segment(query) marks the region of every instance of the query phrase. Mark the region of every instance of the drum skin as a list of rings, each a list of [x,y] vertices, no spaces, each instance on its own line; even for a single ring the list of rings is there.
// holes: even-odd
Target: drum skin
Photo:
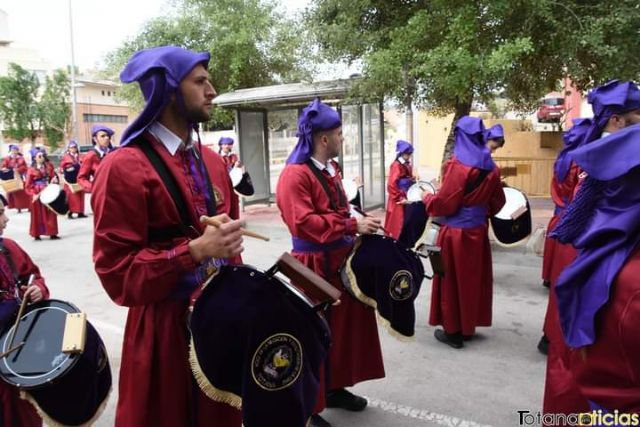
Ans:
[[[494,235],[498,243],[506,246],[515,245],[525,240],[532,233],[532,225],[531,210],[529,202],[525,195],[517,189],[508,187],[504,189],[507,200],[505,207],[509,204],[509,200],[515,195],[520,198],[523,198],[526,204],[526,211],[516,219],[512,219],[508,217],[509,212],[503,212],[504,208],[495,216],[490,218],[491,227]]]
[[[69,207],[66,194],[63,190],[62,187],[57,184],[50,184],[41,192],[40,199],[41,203],[46,205],[54,212],[59,215],[65,215],[69,212]]]
[[[23,348],[13,353],[0,362],[0,377],[6,382],[20,388],[37,407],[45,419],[64,425],[80,425],[94,420],[102,410],[110,392],[112,383],[111,371],[105,346],[97,332],[91,324],[87,322],[85,350],[82,354],[67,355],[61,352],[66,314],[80,312],[72,304],[57,300],[46,300],[27,307],[15,337],[14,344],[25,341]],[[0,338],[0,350],[7,351],[13,322],[5,330]]]
[[[305,425],[312,413],[318,395],[320,368],[329,353],[330,333],[325,320],[310,304],[290,291],[283,281],[247,266],[224,266],[217,274],[195,302],[189,323],[192,336],[191,361],[192,369],[203,392],[212,399],[242,408],[244,426],[277,426],[296,427]]]

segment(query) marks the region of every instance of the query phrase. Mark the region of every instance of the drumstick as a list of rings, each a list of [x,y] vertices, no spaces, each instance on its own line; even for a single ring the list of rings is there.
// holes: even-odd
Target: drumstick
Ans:
[[[0,359],[1,359],[7,356],[13,352],[19,349],[23,346],[24,346],[25,342],[21,342],[21,343],[1,354],[0,355]]]
[[[27,296],[24,296],[20,306],[14,327],[9,342],[8,347],[11,347],[13,343],[17,330],[20,321],[27,303]],[[28,281],[27,286],[27,290],[32,283],[36,275],[31,274]]]
[[[246,229],[242,229],[242,235],[249,237],[251,237],[265,241],[270,241],[269,237]],[[203,215],[200,218],[201,223],[213,226],[217,228],[221,227],[222,223],[214,218]]]
[[[373,216],[366,213],[358,207],[354,205],[351,205],[355,211],[365,217],[372,217],[373,219]],[[380,226],[377,227],[385,233],[385,234],[389,234],[384,227],[380,225]]]

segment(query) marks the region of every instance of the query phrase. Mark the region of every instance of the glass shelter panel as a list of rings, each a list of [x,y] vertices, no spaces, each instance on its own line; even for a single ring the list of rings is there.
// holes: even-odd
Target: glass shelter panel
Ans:
[[[343,177],[346,179],[352,179],[361,176],[360,164],[361,152],[360,129],[360,106],[346,105],[342,107],[342,128],[344,140],[342,154],[342,161]]]
[[[268,200],[270,196],[269,187],[269,181],[266,158],[266,144],[264,130],[265,113],[260,111],[239,111],[239,120],[240,157],[245,165],[247,170],[251,176],[255,192],[253,196],[243,198],[247,202]]]
[[[297,143],[298,139],[296,135],[297,131],[298,109],[284,109],[282,110],[269,111],[267,115],[268,138],[269,144],[269,159],[270,189],[271,193],[275,194],[278,179],[288,157]]]
[[[364,208],[367,209],[384,205],[384,196],[385,174],[383,160],[383,145],[380,110],[378,105],[374,104],[366,104],[362,106],[362,119],[363,155],[362,154],[363,176],[364,186],[363,190]]]

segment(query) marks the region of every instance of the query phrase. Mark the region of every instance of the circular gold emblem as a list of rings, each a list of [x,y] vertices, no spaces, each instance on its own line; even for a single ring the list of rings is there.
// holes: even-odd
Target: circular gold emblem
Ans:
[[[405,300],[411,297],[413,293],[413,279],[412,275],[409,271],[405,270],[401,270],[396,272],[392,278],[389,285],[389,294],[394,300],[401,301]]]
[[[303,362],[302,346],[298,340],[290,334],[281,333],[273,335],[262,342],[253,355],[251,368],[254,381],[262,388],[269,391],[275,391],[283,389],[289,386],[295,382],[301,373]]]

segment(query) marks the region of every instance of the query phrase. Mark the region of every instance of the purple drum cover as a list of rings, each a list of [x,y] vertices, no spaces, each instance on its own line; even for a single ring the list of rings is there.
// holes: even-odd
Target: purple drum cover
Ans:
[[[225,266],[209,284],[195,303],[189,326],[192,336],[191,364],[200,387],[212,399],[242,408],[243,425],[248,427],[271,426],[299,427],[305,425],[313,412],[320,386],[320,368],[324,363],[328,353],[330,334],[326,321],[305,302],[288,290],[280,280],[246,266]]]
[[[418,294],[424,277],[424,267],[419,256],[401,243],[390,237],[378,235],[363,235],[358,238],[351,253],[348,257],[340,272],[342,282],[347,290],[360,301],[375,308],[382,319],[384,319],[392,331],[405,337],[412,337],[415,332],[415,312],[414,301]]]

